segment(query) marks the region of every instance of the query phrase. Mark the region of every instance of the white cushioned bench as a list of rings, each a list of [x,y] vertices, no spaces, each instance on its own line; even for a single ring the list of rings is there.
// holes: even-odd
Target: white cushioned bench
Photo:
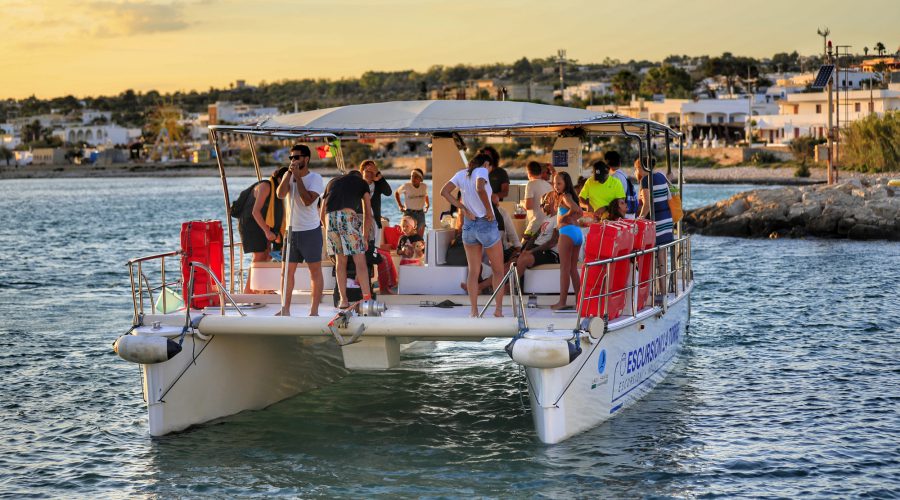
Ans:
[[[252,271],[250,284],[252,289],[263,291],[276,291],[281,290],[282,285],[281,278],[281,262],[251,262]],[[294,290],[310,290],[311,286],[309,273],[305,263],[300,263],[297,268],[295,274]],[[333,289],[335,286],[335,279],[332,275],[333,263],[329,260],[322,260],[323,285],[324,289]]]

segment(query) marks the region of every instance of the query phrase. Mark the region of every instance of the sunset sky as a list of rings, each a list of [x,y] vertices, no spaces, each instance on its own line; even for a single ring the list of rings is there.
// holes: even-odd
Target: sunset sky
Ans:
[[[240,78],[251,84],[285,79],[357,77],[366,70],[424,70],[433,65],[480,64],[549,56],[564,47],[570,58],[583,62],[599,62],[606,58],[659,60],[670,54],[717,55],[727,50],[737,55],[767,57],[779,52],[820,53],[823,39],[816,34],[817,27],[829,26],[835,44],[852,45],[856,52],[882,41],[892,53],[900,43],[900,0],[820,1],[793,0],[734,2],[694,0],[648,0],[630,1],[570,0],[564,3],[545,0],[370,1],[356,0],[178,0],[46,0],[0,0],[0,98],[115,95],[126,89],[169,91],[223,87]]]

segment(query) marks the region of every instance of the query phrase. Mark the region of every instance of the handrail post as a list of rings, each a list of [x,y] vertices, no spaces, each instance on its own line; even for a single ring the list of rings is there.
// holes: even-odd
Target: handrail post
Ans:
[[[162,303],[163,315],[168,311],[167,306],[166,280],[165,277],[166,273],[165,272],[165,259],[164,255],[161,259],[161,281],[163,289],[161,290],[162,296]]]
[[[143,318],[144,313],[143,306],[143,281],[142,262],[138,262],[138,277],[139,283],[138,281],[139,299],[139,308],[140,314]]]
[[[138,309],[137,305],[135,288],[134,275],[133,264],[129,262],[128,264],[129,272],[130,283],[132,296],[133,306],[133,320],[132,324],[137,326],[138,322]]]

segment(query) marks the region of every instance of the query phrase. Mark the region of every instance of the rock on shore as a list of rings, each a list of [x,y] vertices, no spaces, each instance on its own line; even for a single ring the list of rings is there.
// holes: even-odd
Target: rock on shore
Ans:
[[[888,178],[873,179],[854,179],[835,185],[819,185],[756,190],[739,193],[726,200],[698,209],[686,211],[684,223],[688,231],[706,235],[751,237],[812,236],[865,240],[872,239],[900,240],[900,188],[888,186]]]

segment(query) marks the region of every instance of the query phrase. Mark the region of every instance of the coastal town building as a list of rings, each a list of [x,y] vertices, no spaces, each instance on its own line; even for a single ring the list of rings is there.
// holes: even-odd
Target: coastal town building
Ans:
[[[746,121],[748,116],[752,116],[777,113],[778,107],[776,103],[763,98],[750,100],[746,97],[738,98],[704,99],[663,99],[654,100],[638,99],[633,97],[627,105],[608,105],[588,106],[588,110],[610,112],[634,118],[647,119],[664,123],[687,134],[689,142],[714,137],[724,142],[735,142],[743,139],[746,134]]]
[[[48,165],[65,163],[65,150],[62,148],[36,148],[32,150],[32,156],[31,163],[34,165]]]
[[[506,83],[499,80],[489,79],[467,80],[456,86],[448,86],[429,91],[429,99],[438,100],[503,100],[536,101],[548,103],[553,102],[554,90],[551,85],[541,84],[534,82],[520,84],[516,83]]]
[[[776,144],[788,144],[791,140],[804,136],[812,136],[818,138],[826,138],[828,129],[828,94],[824,92],[789,94],[785,99],[778,101],[778,112],[771,114],[761,114],[755,117],[758,137],[767,143]],[[890,84],[887,89],[873,89],[840,91],[834,102],[838,117],[842,125],[864,118],[874,113],[880,116],[889,111],[900,110],[900,84]]]
[[[212,125],[215,124],[242,124],[258,122],[265,118],[280,113],[277,107],[264,107],[260,105],[246,104],[239,101],[235,102],[229,101],[218,101],[208,106],[208,123]]]
[[[574,85],[568,86],[563,90],[563,101],[570,102],[577,98],[581,100],[590,102],[595,96],[606,96],[614,94],[611,82],[586,81]]]
[[[106,125],[87,125],[77,124],[75,125],[66,125],[54,130],[52,135],[60,138],[62,141],[74,144],[78,144],[83,143],[91,145],[126,145],[141,137],[141,129],[135,128],[126,128],[119,125],[112,124]]]

